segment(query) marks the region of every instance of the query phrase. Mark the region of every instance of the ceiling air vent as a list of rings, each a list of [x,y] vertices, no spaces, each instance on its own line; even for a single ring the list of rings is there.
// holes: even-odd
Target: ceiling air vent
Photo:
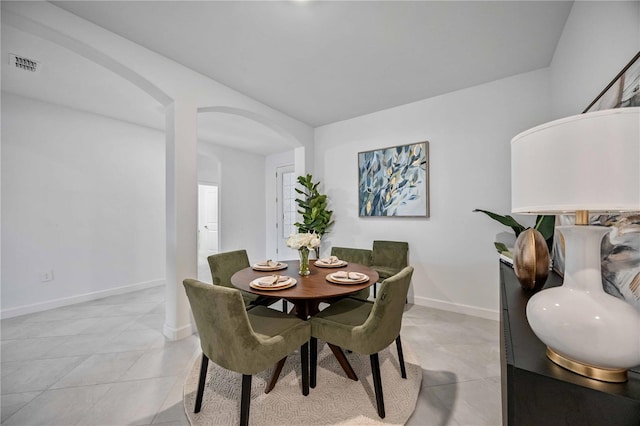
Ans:
[[[13,65],[17,68],[28,71],[36,72],[39,64],[37,61],[13,54],[9,54],[9,65]]]

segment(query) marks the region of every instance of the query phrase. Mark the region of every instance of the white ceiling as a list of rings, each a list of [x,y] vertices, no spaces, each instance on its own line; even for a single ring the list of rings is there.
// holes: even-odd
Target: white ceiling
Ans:
[[[311,1],[305,2],[275,1],[55,1],[55,5],[174,60],[314,127],[362,115],[548,66],[572,5],[571,1]],[[42,72],[37,78],[8,74],[6,65],[2,69],[3,90],[101,113],[158,128],[164,128],[164,117],[157,104],[127,82],[115,76],[87,79],[86,75],[107,74],[105,69],[48,42],[2,25],[2,52],[32,54],[43,63]],[[205,114],[199,125],[199,136],[227,145],[263,153],[283,151],[286,144],[261,124],[223,114]],[[265,137],[261,143],[255,143],[256,137]]]
[[[2,25],[1,41],[3,55],[14,54],[37,60],[38,64],[38,72],[30,72],[6,65],[9,58],[2,57],[2,90],[47,102],[60,104],[74,109],[85,110],[158,129],[164,129],[164,111],[160,104],[136,86],[101,66],[73,52],[54,43],[7,25]]]
[[[126,80],[103,67],[59,45],[8,25],[3,25],[1,39],[3,56],[2,63],[2,90],[46,102],[58,104],[71,108],[94,113],[164,131],[165,125],[164,108],[146,93]],[[253,120],[236,115],[209,112],[198,114],[198,139],[250,152],[265,155],[291,150],[290,143],[273,130]],[[7,54],[15,54],[38,60],[38,72],[30,72],[7,66]]]

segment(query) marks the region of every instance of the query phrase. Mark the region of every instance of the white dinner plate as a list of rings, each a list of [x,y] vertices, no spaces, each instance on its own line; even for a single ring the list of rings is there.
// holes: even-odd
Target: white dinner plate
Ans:
[[[271,266],[267,266],[258,264],[257,263],[252,266],[252,269],[260,271],[274,271],[286,269],[289,265],[283,262],[277,262],[276,265]]]
[[[327,263],[320,261],[322,260],[318,260],[313,264],[318,267],[329,268],[335,268],[342,267],[348,265],[348,262],[341,260],[337,262],[333,263]]]
[[[273,280],[271,276],[267,276],[256,279],[250,282],[250,287],[256,289],[269,291],[272,290],[280,290],[292,287],[297,283],[296,279],[291,277],[281,276],[279,283],[273,283]]]
[[[359,284],[367,282],[370,279],[368,275],[360,273],[356,273],[362,278],[358,279],[354,279],[340,276],[342,274],[338,273],[331,273],[326,276],[326,280],[333,283],[342,284]],[[338,274],[338,278],[334,275]]]

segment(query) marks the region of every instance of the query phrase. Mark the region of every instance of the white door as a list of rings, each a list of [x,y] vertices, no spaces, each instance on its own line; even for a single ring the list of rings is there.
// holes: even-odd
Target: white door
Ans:
[[[297,204],[295,201],[297,194],[295,190],[297,182],[297,178],[294,172],[294,165],[279,167],[276,170],[276,213],[277,221],[276,225],[277,241],[277,259],[282,260],[293,260],[298,258],[298,254],[296,250],[290,249],[286,244],[286,239],[293,233],[297,233],[297,228],[293,225],[296,221]]]
[[[199,264],[207,265],[207,257],[219,252],[219,235],[218,212],[218,185],[198,184],[198,258]]]

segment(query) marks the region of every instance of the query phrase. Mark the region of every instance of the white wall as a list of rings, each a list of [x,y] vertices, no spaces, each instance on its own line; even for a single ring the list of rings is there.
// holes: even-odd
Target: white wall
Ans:
[[[220,162],[219,157],[200,153],[198,155],[198,183],[213,184],[219,185],[220,181]],[[208,142],[199,141],[199,144],[206,143]]]
[[[195,187],[195,173],[189,173],[190,162],[195,159],[196,111],[211,108],[252,118],[275,130],[285,138],[291,146],[311,148],[306,152],[312,152],[313,131],[311,127],[257,101],[170,60],[46,2],[2,2],[3,23],[10,25],[61,45],[101,65],[133,83],[167,108],[167,122],[176,125],[177,132],[168,131],[169,153],[179,159],[176,164],[169,158],[170,172],[178,165],[178,176],[168,174],[166,215],[167,249],[167,311],[164,333],[171,338],[178,338],[190,329],[188,322],[188,304],[180,282],[180,275],[196,273],[196,250],[189,250],[190,244],[196,245],[196,234],[190,235],[189,228],[196,218],[195,189],[189,188],[189,179]],[[222,197],[229,196],[247,197],[239,205],[250,208],[237,215],[244,217],[254,212],[257,216],[233,230],[256,241],[260,254],[264,256],[264,191],[261,197],[252,197],[253,193],[234,193],[228,188],[221,188]],[[222,236],[222,247],[229,246],[245,245],[244,239],[231,238],[225,230],[227,237]],[[239,161],[233,160],[228,163],[237,165],[235,173],[253,165],[253,160]],[[179,199],[188,200],[179,207],[174,204],[175,188],[179,191]],[[254,222],[260,222],[260,235],[256,236]],[[234,177],[225,176],[223,171],[222,178],[227,182],[234,183]],[[221,222],[226,216],[236,218],[235,214],[226,213],[223,208]],[[264,160],[261,161],[260,175],[264,175]],[[262,204],[257,210],[254,206],[259,198]],[[171,148],[175,140],[177,151]]]
[[[2,275],[1,305],[3,317],[19,315],[161,283],[165,280],[165,137],[163,132],[3,92],[2,97]],[[265,254],[265,157],[203,142],[199,142],[198,179],[220,185],[221,250],[246,248],[252,258],[263,258]],[[54,281],[40,282],[40,273],[54,270]]]
[[[562,35],[555,52],[551,67],[552,106],[553,118],[559,118],[581,113],[609,83],[640,49],[640,1],[621,1],[591,2],[577,1],[573,5]]]
[[[491,241],[505,228],[470,210],[479,207],[506,213],[510,207],[508,140],[520,131],[556,117],[581,112],[640,47],[640,6],[638,2],[575,2],[550,69],[522,75],[315,129],[317,149],[305,151],[308,158],[316,154],[314,177],[321,179],[335,211],[336,224],[322,248],[325,253],[331,244],[370,247],[372,239],[394,239],[410,241],[411,262],[416,268],[412,290],[418,302],[490,316],[497,307],[497,264]],[[164,154],[164,134],[144,128],[3,94],[2,131],[2,309],[30,306],[131,284],[152,282],[164,276],[164,223],[156,216],[149,222],[149,214],[159,202],[158,215],[164,217],[164,168],[150,170]],[[311,130],[302,124],[200,76],[47,3],[10,5],[12,10],[90,44],[143,75],[154,75],[153,82],[169,93],[199,93],[198,105],[210,105],[213,98],[227,105],[254,110],[287,129],[303,145],[311,146]],[[357,217],[357,151],[424,140],[431,141],[431,219],[362,219]],[[266,203],[263,179],[268,171],[264,158],[219,147],[203,149],[220,160],[222,239],[222,249],[246,248],[253,259],[263,258],[268,250],[265,235]],[[130,206],[134,191],[154,179],[159,180],[161,191],[155,196]],[[113,239],[119,232],[108,232],[115,223],[125,228],[132,223],[140,223],[126,235],[129,245]],[[149,256],[131,265],[116,248]],[[53,268],[55,280],[47,285],[39,282],[40,272]],[[159,134],[159,152],[151,151],[151,145]],[[131,152],[131,146],[144,146],[145,154]],[[116,269],[103,266],[109,261],[125,266]],[[66,186],[51,185],[60,179]],[[186,73],[190,78],[175,78]],[[86,149],[95,142],[95,150]]]
[[[417,303],[494,318],[498,303],[498,271],[492,241],[506,229],[482,215],[470,213],[476,207],[506,213],[510,210],[510,177],[509,140],[519,132],[552,119],[580,113],[602,90],[640,48],[640,2],[575,2],[549,68],[334,124],[316,129],[316,168],[328,191],[336,218],[336,225],[327,240],[332,245],[370,247],[372,239],[391,239],[408,241],[410,245],[410,262],[415,268],[412,290]],[[357,152],[425,140],[430,140],[431,219],[385,219],[359,218],[357,211]],[[532,218],[519,216],[518,220],[529,224]],[[322,251],[330,249],[326,243]]]
[[[410,263],[415,268],[411,293],[418,303],[497,319],[498,301],[498,260],[493,244],[496,234],[506,229],[483,215],[471,212],[475,208],[483,208],[503,213],[510,212],[510,139],[519,132],[548,120],[550,103],[548,70],[540,70],[322,127],[316,129],[316,171],[328,194],[336,222],[323,247],[323,252],[329,250],[329,245],[370,248],[374,239],[409,241]],[[426,140],[430,142],[430,218],[358,218],[358,201],[357,152]]]
[[[40,102],[2,92],[2,256],[2,314],[6,316],[62,305],[89,296],[105,295],[120,287],[137,287],[160,283],[165,277],[164,133],[104,117]],[[40,273],[52,270],[54,278],[51,282],[40,282]]]

